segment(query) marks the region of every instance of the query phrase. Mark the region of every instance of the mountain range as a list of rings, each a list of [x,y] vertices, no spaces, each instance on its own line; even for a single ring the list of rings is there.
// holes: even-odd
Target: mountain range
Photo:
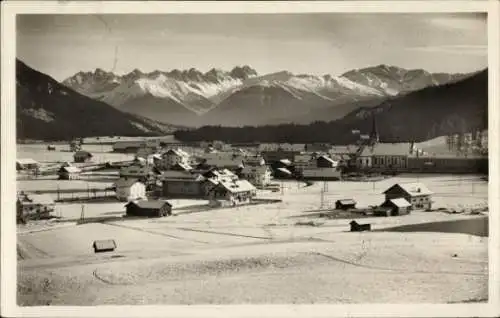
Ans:
[[[388,99],[376,106],[368,107],[361,107],[349,113],[341,119],[330,121],[320,121],[305,125],[292,124],[272,125],[253,127],[230,127],[208,126],[202,127],[196,130],[180,130],[173,133],[176,139],[186,141],[215,140],[223,140],[229,142],[287,142],[291,143],[326,142],[337,144],[351,144],[356,142],[359,137],[352,131],[360,131],[363,135],[371,132],[374,117],[381,142],[419,142],[446,135],[486,129],[488,125],[488,73],[487,69],[461,80],[436,86],[430,86]]]
[[[458,81],[472,74],[454,74],[430,73],[424,70],[409,70],[393,66],[379,65],[377,66],[350,71],[335,77],[328,75],[321,76],[302,74],[295,74],[285,71],[262,75],[249,66],[238,66],[229,71],[214,69],[204,73],[193,68],[188,70],[156,71],[145,73],[137,69],[125,75],[119,75],[99,69],[91,72],[79,72],[63,81],[62,84],[90,98],[104,102],[119,110],[164,122],[179,125],[197,127],[207,125],[218,125],[234,127],[248,125],[271,125],[287,123],[306,124],[319,120],[333,120],[341,118],[359,107],[373,107],[388,99],[424,88]]]
[[[151,136],[168,134],[179,128],[136,115],[123,112],[107,104],[82,95],[63,85],[49,76],[33,69],[20,60],[16,60],[16,100],[17,122],[17,139],[49,140],[66,140],[71,138],[82,137],[119,135],[126,136]]]

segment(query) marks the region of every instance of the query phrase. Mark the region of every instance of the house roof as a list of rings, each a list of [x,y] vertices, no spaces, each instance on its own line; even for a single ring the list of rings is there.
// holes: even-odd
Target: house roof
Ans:
[[[316,159],[320,159],[321,158],[331,163],[332,164],[337,164],[337,162],[325,155],[322,155],[320,156]]]
[[[39,164],[38,162],[33,159],[29,158],[18,158],[20,159],[16,159],[16,163],[23,165],[32,164]]]
[[[120,187],[129,187],[138,182],[139,182],[138,179],[134,178],[121,178],[115,182],[115,186]]]
[[[340,199],[335,202],[337,202],[342,203],[340,204],[347,205],[356,204],[356,201],[352,199]]]
[[[367,146],[362,150],[361,156],[365,157],[370,156],[409,156],[410,152],[411,143],[379,143],[372,146]]]
[[[93,242],[93,247],[99,250],[108,249],[114,249],[118,246],[116,246],[116,242],[113,240],[98,240]]]
[[[288,159],[282,159],[278,161],[280,162],[287,166],[289,166],[293,163]]]
[[[54,201],[50,195],[46,194],[30,194],[26,195],[26,201],[23,202],[30,204],[49,205],[54,204]]]
[[[203,176],[199,174],[195,174],[191,173],[188,171],[183,171],[167,170],[169,171],[164,171],[161,176],[162,180],[176,180],[180,179],[187,180],[202,180]]]
[[[186,171],[189,171],[193,169],[190,165],[184,163],[180,163],[180,162],[174,165],[175,166],[180,167],[182,169]]]
[[[83,156],[92,157],[92,154],[90,152],[86,151],[79,151],[75,152],[74,156]]]
[[[154,159],[161,159],[161,157],[162,159],[161,154],[153,154],[152,157]]]
[[[238,180],[232,181],[222,180],[218,183],[228,191],[232,193],[236,193],[252,191],[256,190],[256,189],[251,183],[246,180]]]
[[[292,175],[291,171],[285,168],[279,168],[276,170],[278,170],[283,173],[290,175]]]
[[[395,198],[397,199],[393,199],[389,200],[393,205],[399,208],[409,207],[412,205],[406,199],[402,198]]]
[[[414,182],[416,183],[402,183],[396,184],[391,187],[382,193],[386,193],[393,188],[393,187],[398,186],[411,196],[428,195],[432,194],[433,192],[428,189],[424,184],[419,182]]]
[[[140,208],[147,209],[158,209],[162,208],[165,204],[171,206],[172,206],[168,201],[158,200],[135,200],[137,201],[132,201],[124,206],[135,205]]]
[[[346,146],[332,146],[328,152],[330,153],[337,154],[352,154],[356,152],[358,148],[358,146],[353,145],[350,145]]]
[[[82,170],[77,167],[73,166],[62,166],[61,169],[64,170],[69,173],[80,173],[81,171]]]
[[[188,157],[189,155],[188,153],[179,148],[175,149],[172,148],[170,149],[163,154],[174,154],[181,157]]]

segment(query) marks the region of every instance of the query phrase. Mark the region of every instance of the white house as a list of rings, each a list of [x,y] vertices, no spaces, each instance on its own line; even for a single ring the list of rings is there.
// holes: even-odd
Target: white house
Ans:
[[[242,167],[244,164],[245,157],[242,153],[226,152],[217,152],[215,153],[207,153],[203,154],[204,163],[209,166],[212,166],[220,168],[235,168]]]
[[[152,171],[151,166],[146,164],[144,165],[137,163],[135,163],[129,166],[124,166],[121,168],[119,173],[120,177],[137,178],[145,177],[149,176]]]
[[[190,162],[190,155],[181,149],[169,149],[169,150],[163,153],[161,158],[162,159],[157,161],[157,168],[161,169],[162,170],[167,170],[171,167],[177,164],[189,164]]]
[[[255,186],[260,187],[266,186],[266,185],[270,184],[271,180],[271,171],[267,165],[263,165],[261,166],[245,166],[242,170],[242,174],[246,180]]]
[[[141,199],[146,199],[146,188],[145,184],[141,182],[134,178],[120,178],[114,185],[117,199],[121,201],[131,201]]]

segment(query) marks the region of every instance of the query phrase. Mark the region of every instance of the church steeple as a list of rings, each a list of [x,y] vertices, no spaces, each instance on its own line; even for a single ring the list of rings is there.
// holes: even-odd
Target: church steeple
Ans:
[[[374,114],[372,117],[372,129],[370,135],[370,142],[372,145],[378,143],[379,141],[379,135],[377,130],[376,119]]]

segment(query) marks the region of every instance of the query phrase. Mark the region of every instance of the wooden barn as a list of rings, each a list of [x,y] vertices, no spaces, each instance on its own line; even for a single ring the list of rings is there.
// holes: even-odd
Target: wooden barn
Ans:
[[[61,167],[58,171],[58,176],[60,180],[75,180],[80,178],[81,169],[78,168],[73,166],[66,166],[66,165]]]
[[[161,217],[168,216],[172,214],[172,205],[168,201],[156,200],[150,200],[152,201],[144,200],[139,200],[135,201],[132,201],[125,205],[126,209],[126,215],[129,216],[155,217]]]
[[[411,209],[430,209],[432,205],[431,195],[434,194],[422,183],[402,183],[394,185],[382,193],[385,195],[385,202],[392,199],[403,198],[411,204]]]
[[[335,202],[335,208],[339,210],[343,210],[354,209],[356,205],[356,201],[352,199],[340,199]]]
[[[117,246],[116,242],[113,240],[97,240],[93,242],[92,248],[94,249],[94,253],[109,252],[111,252],[115,250]]]
[[[81,163],[90,162],[93,156],[90,152],[86,151],[76,151],[74,155],[74,162]]]
[[[412,206],[406,199],[402,198],[398,198],[392,199],[387,200],[378,208],[374,212],[375,215],[380,216],[396,216],[409,214]]]

